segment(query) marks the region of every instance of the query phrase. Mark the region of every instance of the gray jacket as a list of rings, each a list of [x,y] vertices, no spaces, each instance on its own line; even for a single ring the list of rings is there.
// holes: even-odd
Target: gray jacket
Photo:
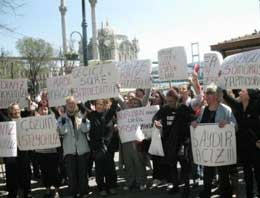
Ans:
[[[219,123],[221,121],[226,121],[231,124],[232,122],[235,126],[236,129],[237,127],[237,122],[234,116],[230,107],[222,103],[220,103],[217,108],[216,113],[215,119],[215,123]],[[201,113],[197,120],[198,124],[201,120],[206,106],[203,106],[201,112]]]
[[[89,120],[86,120],[86,123],[83,123],[81,118],[76,116],[75,121],[76,125],[76,129],[74,131],[73,125],[71,120],[66,113],[64,117],[65,119],[65,124],[62,124],[62,118],[61,116],[58,120],[58,129],[59,133],[62,137],[63,153],[64,157],[69,154],[76,155],[76,154],[81,155],[91,151],[87,140],[87,132],[88,132],[90,128],[90,124]]]

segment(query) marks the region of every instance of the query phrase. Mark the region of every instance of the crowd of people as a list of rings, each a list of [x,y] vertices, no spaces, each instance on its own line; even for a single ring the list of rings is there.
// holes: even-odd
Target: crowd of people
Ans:
[[[170,183],[173,187],[167,192],[174,194],[179,192],[180,184],[184,184],[181,193],[183,198],[190,197],[191,179],[195,186],[199,179],[203,179],[203,189],[198,196],[202,198],[210,198],[213,180],[217,178],[219,196],[223,198],[230,198],[237,194],[238,177],[237,179],[238,168],[243,167],[246,190],[246,198],[254,198],[254,180],[256,183],[257,191],[260,196],[260,95],[258,90],[243,89],[230,91],[221,89],[214,84],[207,85],[203,90],[196,76],[198,75],[194,74],[189,84],[184,84],[177,87],[172,87],[165,91],[160,90],[140,89],[127,93],[125,97],[120,96],[110,99],[99,99],[82,103],[78,103],[73,96],[66,97],[66,106],[49,108],[47,92],[42,92],[37,102],[32,100],[28,96],[28,108],[22,111],[18,103],[12,103],[8,109],[2,109],[0,115],[1,121],[15,121],[23,117],[47,115],[53,113],[57,119],[57,132],[59,133],[62,146],[58,148],[43,149],[32,151],[18,151],[17,157],[4,158],[6,173],[6,187],[9,198],[16,198],[19,194],[26,198],[31,197],[31,182],[32,173],[30,164],[32,156],[40,168],[42,182],[46,189],[46,197],[51,195],[51,186],[55,187],[55,192],[57,196],[62,179],[66,180],[68,184],[68,195],[72,197],[88,197],[89,192],[88,177],[95,174],[98,191],[100,196],[113,195],[117,193],[117,175],[114,158],[115,152],[120,151],[120,163],[125,172],[126,182],[122,189],[126,191],[136,188],[141,191],[147,190],[147,176],[146,166],[152,164],[153,176],[152,186],[155,187],[163,183]],[[218,123],[219,128],[223,128],[226,124],[233,123],[236,129],[236,135],[238,163],[233,165],[212,167],[194,165],[191,147],[190,126],[196,128],[199,123]],[[153,118],[154,127],[160,129],[164,156],[149,155],[148,151],[151,141],[150,139],[132,141],[121,143],[117,126],[117,112],[126,109],[143,107],[158,104],[160,108]],[[95,165],[95,173],[92,172],[93,161]],[[179,172],[177,166],[178,162],[182,168]]]

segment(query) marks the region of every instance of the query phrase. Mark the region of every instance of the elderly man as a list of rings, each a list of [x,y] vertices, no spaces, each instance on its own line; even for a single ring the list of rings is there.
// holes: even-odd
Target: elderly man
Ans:
[[[224,127],[227,123],[232,123],[236,124],[235,118],[231,110],[231,108],[221,103],[222,99],[222,90],[215,85],[211,84],[206,88],[205,95],[205,99],[208,105],[203,106],[201,114],[197,120],[192,122],[192,126],[195,128],[198,123],[218,123],[220,128]],[[220,197],[231,198],[232,196],[232,190],[231,185],[229,181],[230,174],[231,174],[230,170],[230,166],[222,166],[218,168],[219,177],[220,185]],[[204,189],[200,196],[203,198],[210,198],[211,194],[212,181],[215,173],[215,167],[208,167],[204,166]]]
[[[89,121],[84,118],[83,119],[79,117],[78,112],[77,103],[73,96],[71,96],[66,99],[66,112],[58,121],[58,129],[63,141],[63,152],[66,170],[67,171],[69,188],[69,196],[76,197],[78,193],[84,198],[88,196],[88,185],[87,166],[88,154],[90,150],[87,139],[86,133],[89,131],[90,127]]]

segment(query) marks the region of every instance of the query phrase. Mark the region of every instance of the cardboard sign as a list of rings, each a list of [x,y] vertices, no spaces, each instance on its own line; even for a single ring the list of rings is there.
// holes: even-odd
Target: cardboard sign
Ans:
[[[152,87],[151,72],[151,61],[149,60],[138,60],[134,61],[122,62],[118,63],[118,64],[120,71],[120,84],[122,88],[148,88]]]
[[[240,53],[226,57],[223,62],[221,66],[220,76],[218,84],[220,86],[223,88],[230,89],[252,88],[252,89],[260,87],[260,49],[256,49],[258,50],[254,50],[246,52]]]
[[[0,79],[0,108],[8,108],[9,105],[14,102],[18,102],[20,107],[23,108],[27,106],[28,104],[28,102],[26,100],[27,95],[28,97],[27,80],[25,79]]]
[[[48,94],[48,102],[50,107],[54,107],[58,106],[65,105],[65,101],[66,97],[71,95],[71,89],[72,85],[71,78],[70,74],[65,76],[59,76],[51,78],[48,78],[46,82],[47,86]]]
[[[114,63],[108,64],[94,66],[84,67],[78,67],[72,70],[72,84],[73,94],[76,99],[80,101],[85,101],[89,100],[109,98],[118,96],[119,92],[119,91],[116,85],[119,81],[119,77],[118,70],[117,66]]]
[[[192,150],[194,163],[199,165],[208,166],[222,166],[236,164],[237,162],[236,141],[235,130],[234,125],[227,125],[223,128],[219,128],[218,124],[201,124],[194,129],[191,125],[191,134]]]
[[[0,157],[16,157],[17,155],[17,147],[16,128],[16,122],[12,121],[10,122],[0,122]]]
[[[208,53],[204,54],[204,60],[203,77],[203,85],[206,86],[212,83],[213,83],[217,84],[219,76],[220,67],[223,61],[222,55],[216,52],[210,52],[212,53]]]
[[[143,107],[124,110],[117,113],[118,125],[119,132],[120,138],[122,143],[138,140],[140,135],[144,137],[151,136],[153,126],[152,119],[155,114],[159,109],[159,106],[155,106]]]
[[[43,149],[60,147],[61,145],[59,135],[57,131],[56,118],[52,115],[47,115],[45,116],[35,116],[31,117],[23,118],[17,121],[17,130],[18,142],[18,146],[20,150],[30,150]]]
[[[158,53],[159,74],[160,79],[163,80],[167,81],[176,80],[184,80],[188,78],[187,67],[187,59],[184,47],[172,47],[174,48],[169,48],[160,50]]]

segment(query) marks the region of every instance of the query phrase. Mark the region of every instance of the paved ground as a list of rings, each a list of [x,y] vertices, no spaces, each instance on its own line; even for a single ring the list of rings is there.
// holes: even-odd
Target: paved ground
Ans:
[[[181,198],[181,193],[182,189],[180,189],[180,193],[179,193],[175,195],[169,195],[167,192],[167,185],[162,185],[157,188],[151,188],[151,171],[148,171],[148,187],[146,191],[142,192],[138,191],[139,190],[124,191],[123,192],[122,187],[124,184],[125,180],[121,177],[119,176],[123,174],[119,174],[118,179],[118,184],[117,195],[109,195],[109,197],[114,198],[119,198],[123,197],[128,198],[156,198],[154,197],[161,198]],[[40,181],[34,180],[32,180],[32,192],[34,196],[34,197],[39,198],[44,196],[44,190],[45,190],[42,186]],[[95,179],[94,178],[90,178],[89,182],[91,194],[90,197],[96,198],[99,197],[96,187]],[[2,167],[0,165],[0,197],[6,197],[7,193],[5,190],[5,181],[2,174],[1,173],[1,169]],[[237,197],[245,198],[246,197],[244,193],[245,191],[245,187],[242,179],[239,179],[238,195]],[[191,193],[190,197],[193,198],[197,197],[198,193],[201,189],[202,187],[202,183],[200,183],[200,186],[191,189]],[[66,193],[67,186],[62,186],[60,190],[60,194],[63,198]],[[242,174],[240,172],[240,178],[242,178]],[[218,197],[216,194],[215,196],[211,196],[214,197]],[[117,161],[117,156],[116,159]]]

